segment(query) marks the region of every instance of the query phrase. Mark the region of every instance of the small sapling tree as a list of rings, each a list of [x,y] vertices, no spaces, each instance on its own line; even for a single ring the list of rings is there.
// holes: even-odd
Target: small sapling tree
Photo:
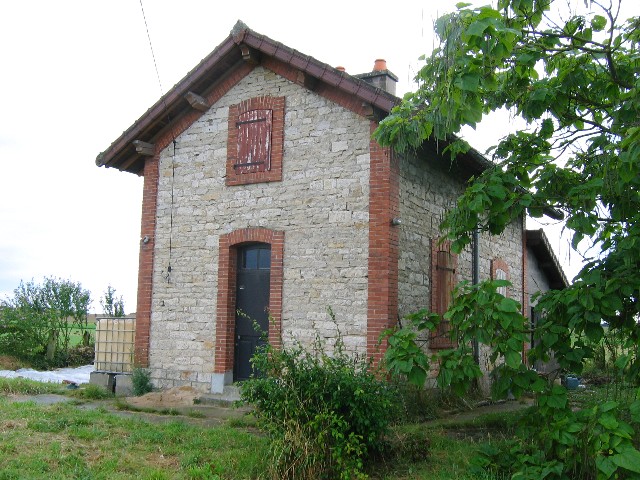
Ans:
[[[115,317],[125,317],[124,302],[122,296],[116,297],[116,289],[109,285],[104,293],[104,296],[100,299],[100,303],[102,307],[104,314],[108,316]]]

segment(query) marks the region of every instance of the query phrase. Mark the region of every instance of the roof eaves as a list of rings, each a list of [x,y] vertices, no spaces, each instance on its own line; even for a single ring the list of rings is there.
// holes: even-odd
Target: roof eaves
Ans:
[[[531,248],[536,257],[544,256],[542,268],[548,276],[556,280],[557,286],[564,288],[568,287],[569,283],[563,269],[554,252],[543,229],[536,230],[526,230],[526,245]]]
[[[141,134],[151,125],[163,117],[166,111],[174,107],[178,103],[184,102],[184,96],[196,82],[235,46],[233,39],[230,35],[194,68],[190,71],[170,90],[164,95],[114,141],[106,150],[97,156],[96,161],[97,166],[118,167],[117,159],[130,145],[132,141],[139,139]]]
[[[190,91],[193,85],[198,83],[206,73],[214,68],[216,64],[233,50],[236,45],[244,44],[262,53],[273,57],[331,85],[357,97],[377,108],[387,113],[401,100],[392,94],[371,85],[356,77],[340,71],[311,57],[284,45],[252,30],[239,20],[227,38],[152,106],[125,131],[103,152],[96,157],[96,165],[117,168],[134,173],[141,173],[140,159],[131,144],[135,140],[151,141],[149,131],[171,112],[179,113],[185,95]]]
[[[485,156],[473,147],[470,147],[466,153],[477,165],[482,172],[487,169],[495,166],[495,164]],[[559,210],[552,207],[543,207],[543,213],[548,217],[555,220],[564,220],[564,214]],[[459,140],[459,138],[455,135],[451,135],[451,141]],[[524,188],[521,189],[524,191]]]
[[[340,71],[308,55],[302,53],[270,38],[256,32],[245,26],[242,36],[242,42],[251,47],[263,53],[271,56],[304,72],[330,85],[344,90],[356,96],[382,110],[388,112],[400,102],[399,98],[360,79],[345,72]]]

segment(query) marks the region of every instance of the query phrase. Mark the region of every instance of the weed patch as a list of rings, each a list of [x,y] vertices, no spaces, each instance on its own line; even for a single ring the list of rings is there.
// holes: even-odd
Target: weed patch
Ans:
[[[4,395],[19,394],[29,395],[48,394],[61,394],[66,393],[65,387],[57,383],[43,382],[39,382],[23,378],[0,378],[0,394]]]
[[[104,399],[113,398],[113,394],[102,387],[98,385],[93,384],[89,384],[80,388],[80,389],[71,391],[70,395],[77,398],[89,400],[102,400]]]
[[[115,407],[119,410],[129,411],[133,412],[153,414],[175,416],[180,415],[180,413],[177,409],[173,408],[159,408],[134,406],[121,399],[116,399]]]
[[[136,396],[141,396],[152,391],[153,387],[151,380],[150,371],[145,369],[139,368],[134,368],[131,379],[132,383],[133,393]]]
[[[256,407],[256,415],[271,437],[269,472],[270,478],[293,479],[338,478],[342,479],[365,478],[364,465],[371,455],[382,448],[382,437],[390,421],[395,415],[397,397],[393,388],[375,376],[367,359],[346,353],[339,331],[331,356],[318,336],[311,350],[307,350],[299,344],[296,348],[278,350],[267,346],[252,358],[255,371],[263,372],[264,376],[252,378],[241,385],[242,399]]]

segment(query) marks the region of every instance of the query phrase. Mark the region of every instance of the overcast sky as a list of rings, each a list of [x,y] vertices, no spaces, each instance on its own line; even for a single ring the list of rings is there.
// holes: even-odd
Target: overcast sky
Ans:
[[[398,95],[408,91],[421,54],[430,52],[433,46],[432,24],[437,15],[454,9],[454,0],[337,2],[259,1],[226,2],[186,0],[174,1],[142,0],[163,91],[156,75],[139,0],[4,1],[0,13],[0,174],[0,299],[12,293],[21,280],[40,282],[45,275],[78,281],[94,295],[93,310],[100,311],[99,298],[110,283],[124,298],[127,312],[135,312],[140,222],[142,179],[134,175],[95,166],[95,156],[102,151],[226,37],[239,18],[251,28],[330,65],[343,66],[352,74],[371,71],[375,58],[386,58],[388,68],[399,77]],[[482,151],[504,132],[502,123],[495,122],[469,141]],[[562,248],[562,243],[552,238],[553,247]],[[567,255],[560,252],[562,262]]]

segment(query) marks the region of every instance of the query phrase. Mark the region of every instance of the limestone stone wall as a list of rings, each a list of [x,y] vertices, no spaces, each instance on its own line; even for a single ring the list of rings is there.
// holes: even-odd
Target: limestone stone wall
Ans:
[[[436,153],[432,152],[430,157],[418,158],[414,155],[403,155],[400,164],[400,215],[403,222],[400,232],[399,284],[399,317],[423,308],[430,308],[430,267],[431,241],[440,236],[439,224],[447,210],[453,207],[457,198],[464,190],[465,184],[456,170],[450,168],[449,161],[439,162],[434,161]],[[480,239],[480,280],[488,279],[491,275],[491,260],[501,259],[508,263],[509,271],[509,280],[514,284],[507,294],[522,303],[522,246],[523,224],[519,221],[509,226],[502,235],[495,236],[483,234]],[[467,248],[458,258],[457,281],[472,279],[472,266],[471,249]],[[481,366],[486,370],[492,369],[487,360],[488,350],[482,349]]]
[[[181,135],[161,154],[149,358],[154,384],[162,388],[188,384],[207,391],[211,383],[214,358],[219,236],[242,228],[260,227],[285,231],[282,331],[285,345],[297,339],[308,344],[317,332],[331,340],[336,334],[326,308],[333,308],[348,348],[364,352],[366,348],[369,172],[369,121],[261,67],[256,67]],[[261,95],[286,96],[283,171],[283,181],[227,187],[224,180],[227,155],[227,118],[230,105]]]
[[[538,292],[546,292],[550,290],[548,278],[540,267],[538,260],[531,250],[527,249],[527,267],[528,273],[527,290],[527,294],[529,305],[529,307],[533,307],[537,302],[532,299],[533,295]]]

